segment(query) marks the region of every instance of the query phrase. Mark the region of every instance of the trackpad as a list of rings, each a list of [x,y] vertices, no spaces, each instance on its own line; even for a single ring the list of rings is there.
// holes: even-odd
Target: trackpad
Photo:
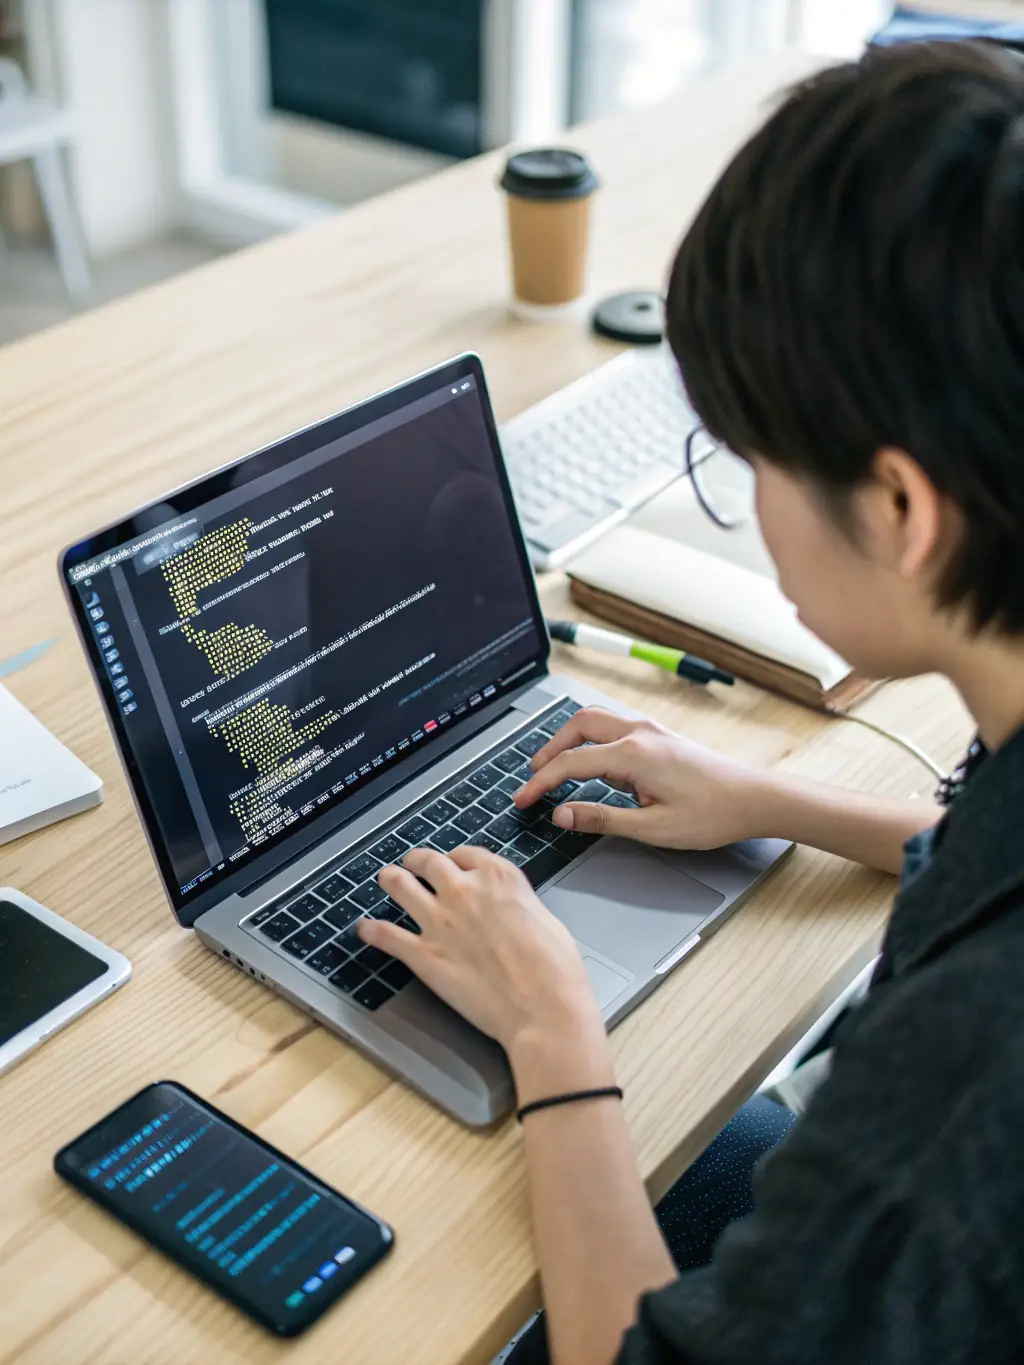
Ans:
[[[585,861],[543,891],[541,899],[579,941],[637,974],[649,972],[664,956],[690,936],[699,925],[722,904],[724,897],[654,854],[619,839],[605,839]]]

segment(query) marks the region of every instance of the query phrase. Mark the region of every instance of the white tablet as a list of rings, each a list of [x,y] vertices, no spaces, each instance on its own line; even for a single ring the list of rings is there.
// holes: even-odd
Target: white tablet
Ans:
[[[132,967],[126,958],[15,889],[0,886],[0,1074],[53,1034],[129,979]]]

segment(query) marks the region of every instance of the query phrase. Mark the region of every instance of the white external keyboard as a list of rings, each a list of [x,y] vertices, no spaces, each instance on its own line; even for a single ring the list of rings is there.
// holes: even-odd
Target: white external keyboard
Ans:
[[[665,347],[629,350],[504,424],[501,431],[502,444],[521,522],[536,569],[556,568],[685,473],[685,438],[698,421],[688,404],[675,364]]]

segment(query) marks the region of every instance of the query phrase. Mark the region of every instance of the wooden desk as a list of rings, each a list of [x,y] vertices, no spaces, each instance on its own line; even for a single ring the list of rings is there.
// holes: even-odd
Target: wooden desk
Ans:
[[[54,559],[61,545],[170,487],[467,347],[481,351],[503,419],[611,355],[578,324],[538,327],[509,320],[497,158],[485,158],[377,200],[300,235],[278,239],[0,352],[0,452],[4,510],[0,554],[4,655],[54,635],[55,648],[13,682],[13,691],[106,780],[103,807],[0,850],[0,881],[16,885],[129,955],[133,982],[0,1080],[0,1361],[12,1365],[299,1361],[399,1365],[487,1362],[537,1303],[518,1132],[513,1123],[488,1136],[466,1132],[297,1012],[218,960],[173,924],[59,593]],[[54,1149],[138,1087],[161,1076],[185,1082],[387,1218],[398,1230],[394,1256],[303,1341],[280,1346],[58,1182],[49,1166]],[[639,1157],[653,1197],[662,1193],[873,950],[890,900],[889,879],[801,850],[725,929],[615,1032],[614,1043]],[[602,172],[593,277],[596,292],[660,281],[681,231],[723,158],[750,126],[762,96],[810,67],[793,54],[708,84],[668,107],[594,125],[574,135]],[[829,721],[747,687],[705,693],[630,662],[559,651],[555,661],[688,734],[759,762],[896,794],[929,789],[930,778],[900,750],[843,721]],[[964,747],[969,725],[946,685],[927,680],[885,688],[863,711],[910,734],[947,763]],[[543,588],[552,604],[565,592],[556,578]]]

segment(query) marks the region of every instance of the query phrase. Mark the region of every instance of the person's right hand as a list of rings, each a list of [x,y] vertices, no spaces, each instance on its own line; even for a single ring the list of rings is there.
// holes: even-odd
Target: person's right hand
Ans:
[[[766,772],[731,759],[689,741],[651,721],[629,721],[603,709],[585,708],[576,713],[532,759],[534,774],[515,797],[517,807],[526,808],[570,779],[581,782],[600,777],[618,788],[635,790],[641,807],[631,809],[571,800],[555,809],[550,818],[560,827],[594,834],[617,835],[658,846],[682,849],[709,849],[766,832],[761,826],[770,797],[770,777]]]

